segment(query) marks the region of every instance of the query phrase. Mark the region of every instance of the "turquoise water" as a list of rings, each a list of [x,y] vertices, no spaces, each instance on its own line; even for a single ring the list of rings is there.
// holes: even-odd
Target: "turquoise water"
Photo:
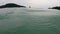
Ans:
[[[0,34],[60,34],[60,11],[58,10],[50,10],[46,9],[48,10],[38,9],[40,10],[36,9],[30,9],[16,8],[7,8],[3,9],[0,9]]]

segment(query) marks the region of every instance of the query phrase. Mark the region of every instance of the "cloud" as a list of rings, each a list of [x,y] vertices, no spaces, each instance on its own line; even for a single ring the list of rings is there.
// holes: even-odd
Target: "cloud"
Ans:
[[[33,7],[40,8],[46,8],[54,6],[56,6],[60,5],[59,2],[60,4],[59,0],[30,0],[29,4]]]
[[[20,5],[29,6],[29,5],[33,7],[40,8],[46,8],[58,5],[60,5],[59,2],[60,4],[60,0],[0,0],[0,5],[2,5],[8,3],[15,3]]]
[[[2,5],[8,3],[14,3],[22,5],[26,5],[28,1],[29,0],[0,0],[0,5]]]

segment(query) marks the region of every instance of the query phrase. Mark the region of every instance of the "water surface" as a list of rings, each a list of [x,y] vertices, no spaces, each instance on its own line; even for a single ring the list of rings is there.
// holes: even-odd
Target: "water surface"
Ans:
[[[47,10],[49,9],[45,10],[41,9],[37,10],[38,9],[34,9],[20,8],[7,8],[3,9],[0,9],[0,34],[60,34],[60,11],[58,10]]]

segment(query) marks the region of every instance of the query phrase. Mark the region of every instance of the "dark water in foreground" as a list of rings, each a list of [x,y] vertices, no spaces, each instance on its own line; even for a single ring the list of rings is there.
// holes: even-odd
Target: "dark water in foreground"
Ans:
[[[10,9],[12,8],[9,9],[7,8],[5,9],[0,9],[0,34],[60,34],[60,11],[58,10],[41,10],[43,9],[39,10],[26,9],[14,8]]]

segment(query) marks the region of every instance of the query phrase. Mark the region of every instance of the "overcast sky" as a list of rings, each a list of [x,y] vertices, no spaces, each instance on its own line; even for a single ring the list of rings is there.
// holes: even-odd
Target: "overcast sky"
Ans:
[[[59,2],[60,4],[60,0],[0,0],[0,5],[2,5],[8,3],[15,3],[20,5],[29,6],[29,5],[34,8],[46,8],[54,6],[60,6]]]

